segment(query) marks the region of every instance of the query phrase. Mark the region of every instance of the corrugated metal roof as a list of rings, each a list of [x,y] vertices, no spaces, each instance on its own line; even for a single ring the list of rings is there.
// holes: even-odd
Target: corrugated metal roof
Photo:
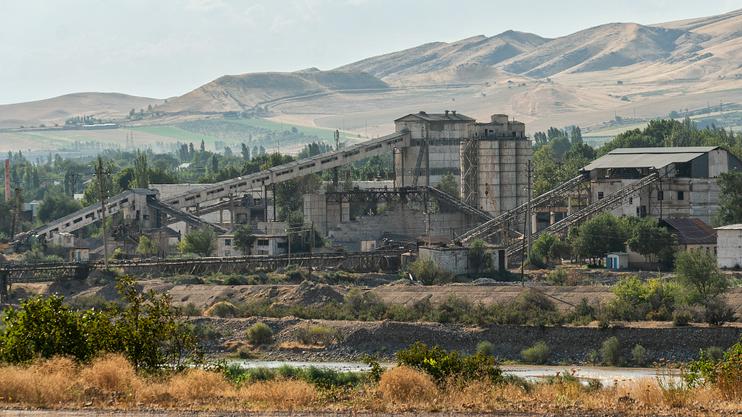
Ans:
[[[727,225],[715,228],[717,229],[715,230],[742,230],[742,224],[730,224],[732,225]]]
[[[427,113],[421,111],[421,112],[410,114],[402,117],[395,120],[395,122],[409,117],[413,117],[432,122],[435,121],[462,122],[472,122],[476,120],[470,117],[457,113],[450,112],[446,113]]]
[[[685,163],[702,155],[706,152],[665,153],[614,153],[613,151],[602,157],[597,159],[582,169],[586,171],[590,171],[595,169],[616,168],[654,168],[658,169],[673,163]]]
[[[697,218],[666,218],[661,221],[675,231],[680,244],[716,244],[716,231],[703,221]]]
[[[695,147],[647,147],[625,148],[618,148],[613,150],[608,154],[665,154],[688,153],[706,153],[714,150],[718,148],[718,146],[699,146]]]

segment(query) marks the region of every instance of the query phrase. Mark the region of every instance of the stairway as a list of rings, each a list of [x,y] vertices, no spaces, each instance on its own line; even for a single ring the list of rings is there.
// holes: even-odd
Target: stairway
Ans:
[[[486,237],[502,229],[505,224],[509,223],[518,223],[520,218],[524,217],[528,207],[528,203],[524,203],[462,234],[456,237],[456,241],[466,243],[474,239]],[[589,179],[588,174],[581,174],[561,184],[555,188],[534,198],[530,202],[531,208],[542,206],[564,198],[567,193]]]

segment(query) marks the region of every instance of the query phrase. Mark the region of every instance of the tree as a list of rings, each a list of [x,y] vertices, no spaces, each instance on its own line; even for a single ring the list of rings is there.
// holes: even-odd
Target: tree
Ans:
[[[459,189],[459,185],[452,173],[448,172],[441,179],[439,184],[435,187],[442,191],[457,198],[460,198]]]
[[[211,228],[207,227],[193,230],[185,236],[178,246],[182,254],[193,253],[205,257],[211,256],[215,248],[215,244],[216,234]]]
[[[156,242],[151,239],[145,235],[141,235],[139,239],[138,244],[136,248],[136,253],[140,255],[148,257],[157,255],[159,252],[159,248],[156,243]]]
[[[492,261],[486,249],[484,240],[477,239],[470,246],[467,254],[469,265],[471,268],[472,272],[477,273],[482,272],[492,267]]]
[[[59,194],[47,194],[42,201],[38,215],[40,220],[47,222],[61,218],[78,210],[82,207],[79,202],[67,196]]]
[[[672,256],[675,243],[674,237],[666,228],[658,226],[656,220],[650,219],[642,219],[634,225],[627,243],[630,249],[646,257],[650,262],[654,262],[659,258],[666,258]]]
[[[720,209],[713,221],[717,225],[722,225],[742,223],[742,172],[738,171],[730,171],[732,172],[722,173],[719,178],[720,194]]]
[[[625,250],[626,245],[627,233],[623,224],[614,216],[608,213],[604,213],[593,218],[582,224],[577,230],[576,236],[573,242],[573,247],[575,254],[583,258],[598,259],[603,258],[607,253]]]
[[[0,361],[11,363],[27,362],[37,357],[49,358],[58,355],[65,355],[74,357],[80,360],[85,360],[91,355],[85,337],[85,332],[76,313],[63,303],[63,296],[52,295],[48,297],[36,296],[23,301],[19,310],[10,307],[5,310],[2,322],[5,326],[4,330],[0,335]]]
[[[131,188],[141,188],[145,189],[149,188],[149,176],[148,159],[146,153],[137,151],[136,157],[134,161],[134,167]]]
[[[202,140],[200,146],[200,151],[202,154],[205,153],[205,143],[203,139]]]
[[[241,146],[241,151],[242,157],[245,161],[249,161],[251,158],[250,150],[248,146],[246,144],[242,143]]]
[[[252,245],[256,239],[255,235],[253,233],[251,225],[239,225],[234,232],[234,241],[235,247],[243,253],[247,255],[251,254]]]
[[[549,233],[543,233],[533,242],[532,247],[532,253],[530,254],[531,258],[547,263],[549,263],[550,257],[550,252],[551,248],[557,239],[553,234]]]
[[[691,302],[707,306],[720,301],[719,297],[728,289],[730,284],[728,278],[720,272],[716,260],[714,256],[704,251],[696,250],[688,250],[678,254],[675,265],[675,271],[678,282],[688,290]]]
[[[583,144],[583,140],[581,130],[579,126],[573,126],[572,125],[570,134],[571,142],[573,145],[578,144]]]

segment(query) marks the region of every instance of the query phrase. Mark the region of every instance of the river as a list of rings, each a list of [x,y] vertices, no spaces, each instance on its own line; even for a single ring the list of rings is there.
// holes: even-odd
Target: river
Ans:
[[[611,386],[644,379],[656,379],[658,375],[656,368],[629,368],[576,365],[572,366],[562,365],[501,365],[502,370],[506,374],[523,378],[530,381],[537,381],[548,377],[566,373],[571,374],[583,381],[592,380],[598,380],[605,386]],[[229,362],[247,369],[258,368],[269,368],[273,369],[285,366],[304,368],[314,367],[334,370],[341,372],[361,372],[366,371],[370,368],[365,364],[360,362],[319,362],[285,361],[249,360],[234,360]],[[663,380],[669,379],[676,383],[680,381],[679,371],[675,370],[668,370],[666,374],[662,375]],[[390,363],[381,363],[386,368],[394,365]]]

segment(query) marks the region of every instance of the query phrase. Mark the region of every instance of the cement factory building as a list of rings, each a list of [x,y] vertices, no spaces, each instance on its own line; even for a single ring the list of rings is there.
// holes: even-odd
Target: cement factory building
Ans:
[[[445,174],[452,174],[460,186],[462,201],[496,216],[527,201],[527,164],[532,155],[531,141],[526,137],[524,123],[509,120],[506,114],[494,114],[487,123],[478,123],[474,119],[450,110],[443,113],[428,113],[421,111],[395,120],[396,132],[410,132],[410,142],[408,147],[395,149],[394,158],[397,186],[437,185]]]

